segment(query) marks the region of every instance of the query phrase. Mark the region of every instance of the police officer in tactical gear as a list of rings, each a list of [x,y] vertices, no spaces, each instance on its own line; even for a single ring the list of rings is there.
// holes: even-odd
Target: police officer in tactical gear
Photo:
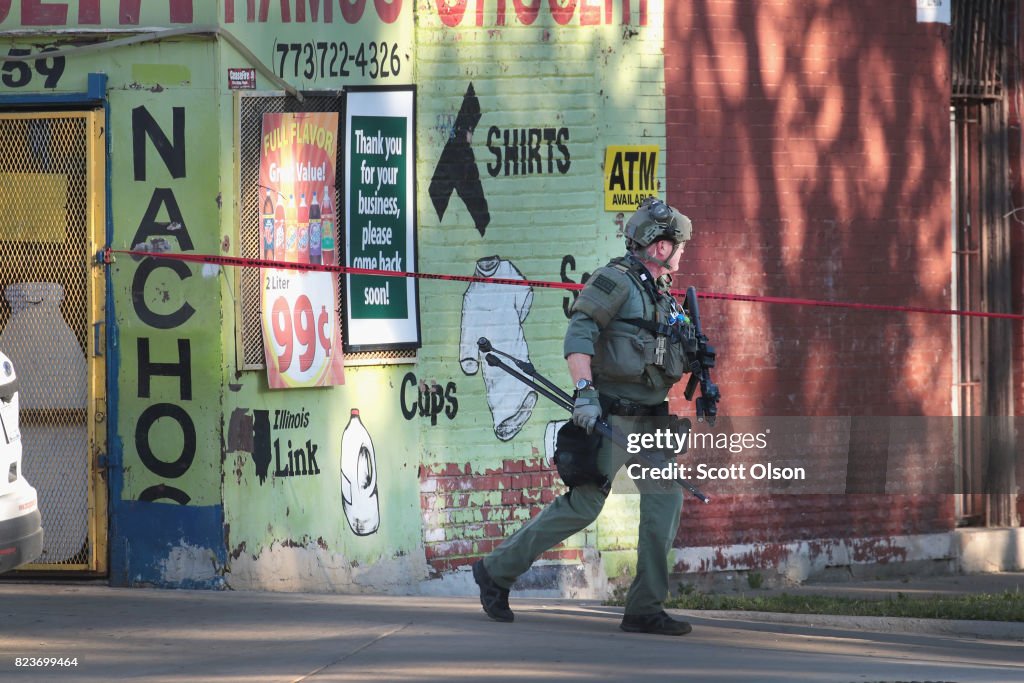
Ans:
[[[672,275],[678,268],[685,244],[692,236],[691,220],[661,200],[651,198],[644,201],[625,226],[627,254],[594,271],[574,304],[564,342],[564,353],[576,391],[572,422],[589,433],[602,416],[626,426],[624,431],[643,431],[653,418],[668,416],[666,394],[688,369],[679,336],[658,334],[674,324],[683,324],[680,310],[668,291]],[[472,567],[484,610],[493,620],[511,622],[515,617],[508,604],[509,587],[541,554],[594,522],[603,506],[608,490],[597,481],[574,486]],[[661,607],[668,594],[668,555],[678,527],[683,497],[680,487],[641,490],[637,572],[627,595],[621,630],[677,636],[689,633],[690,625],[667,615]],[[625,459],[621,451],[606,438],[596,452],[598,469],[610,482]]]

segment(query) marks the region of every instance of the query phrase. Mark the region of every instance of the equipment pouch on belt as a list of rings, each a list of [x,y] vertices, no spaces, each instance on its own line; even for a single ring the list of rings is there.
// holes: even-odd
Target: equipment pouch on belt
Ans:
[[[596,431],[590,434],[570,421],[559,429],[556,438],[555,451],[553,459],[560,477],[569,488],[592,483],[607,491],[611,486],[607,478],[598,468],[598,453],[602,440],[601,434]]]
[[[681,448],[677,449],[675,453],[678,456],[686,453],[689,449],[689,442],[692,429],[692,424],[689,418],[670,415],[668,418],[668,429],[682,437],[678,442],[682,444]]]

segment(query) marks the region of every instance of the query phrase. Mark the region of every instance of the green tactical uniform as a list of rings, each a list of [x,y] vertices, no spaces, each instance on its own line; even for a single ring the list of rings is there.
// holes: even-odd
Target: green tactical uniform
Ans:
[[[564,343],[564,354],[581,353],[592,356],[591,370],[606,415],[634,415],[616,418],[624,432],[646,430],[644,415],[667,415],[666,397],[670,388],[684,373],[684,354],[679,344],[665,343],[665,338],[627,321],[636,319],[662,323],[676,309],[666,287],[655,287],[648,272],[634,257],[627,255],[594,272],[574,304]],[[603,507],[606,495],[597,484],[585,484],[561,496],[485,558],[483,564],[495,583],[508,589],[542,553],[594,522]],[[674,486],[649,492],[641,490],[637,572],[626,598],[625,615],[648,615],[658,613],[668,593],[668,556],[678,527],[683,499],[681,488]],[[611,481],[627,457],[604,438],[598,454],[598,467]]]

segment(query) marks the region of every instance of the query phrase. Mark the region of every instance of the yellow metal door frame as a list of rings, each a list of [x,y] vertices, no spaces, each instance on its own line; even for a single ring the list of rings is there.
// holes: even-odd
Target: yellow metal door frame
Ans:
[[[106,129],[104,110],[93,110],[87,120],[87,190],[89,213],[87,220],[89,239],[85,267],[88,271],[88,306],[91,334],[87,335],[88,343],[87,354],[89,386],[89,399],[87,413],[89,453],[88,510],[92,551],[88,558],[88,572],[107,573],[108,514],[108,489],[105,464],[108,451],[107,443],[106,338],[105,333],[106,271],[95,257],[106,244]]]
[[[65,331],[63,342],[75,341],[85,361],[74,352],[64,354],[76,371],[57,375],[73,385],[84,379],[86,387],[51,390],[41,389],[40,372],[35,373],[37,385],[33,387],[32,361],[22,370],[13,358],[22,388],[23,471],[50,467],[32,443],[50,444],[42,455],[64,454],[53,445],[62,443],[58,432],[71,430],[75,447],[65,460],[74,466],[28,480],[38,490],[44,522],[44,555],[35,563],[22,567],[19,571],[105,575],[107,571],[108,495],[105,461],[107,450],[107,414],[105,327],[106,277],[95,256],[106,242],[106,154],[104,110],[0,113],[0,175],[6,187],[0,202],[0,251],[8,265],[0,265],[0,286],[13,289],[34,305],[32,298],[53,295],[57,332]],[[9,331],[17,314],[13,303],[0,302],[0,325],[10,345],[23,348],[21,355],[46,357],[46,344],[60,336],[38,323],[27,333]],[[73,509],[48,518],[47,498],[54,509],[64,503],[48,489],[59,485],[69,471],[86,479],[72,482],[75,495]],[[47,538],[55,544],[62,535],[68,538],[66,551],[47,553]],[[85,426],[84,465],[75,458]],[[45,438],[32,442],[33,429],[47,433]],[[81,530],[85,532],[85,541],[78,550]]]

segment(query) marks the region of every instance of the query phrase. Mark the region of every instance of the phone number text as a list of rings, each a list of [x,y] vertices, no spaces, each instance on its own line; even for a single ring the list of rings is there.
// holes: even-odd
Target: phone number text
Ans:
[[[319,41],[302,43],[276,43],[274,48],[276,55],[275,64],[278,76],[309,79],[335,77],[349,77],[355,75],[377,79],[396,77],[401,73],[402,60],[397,43],[374,42],[351,44],[344,42]]]

